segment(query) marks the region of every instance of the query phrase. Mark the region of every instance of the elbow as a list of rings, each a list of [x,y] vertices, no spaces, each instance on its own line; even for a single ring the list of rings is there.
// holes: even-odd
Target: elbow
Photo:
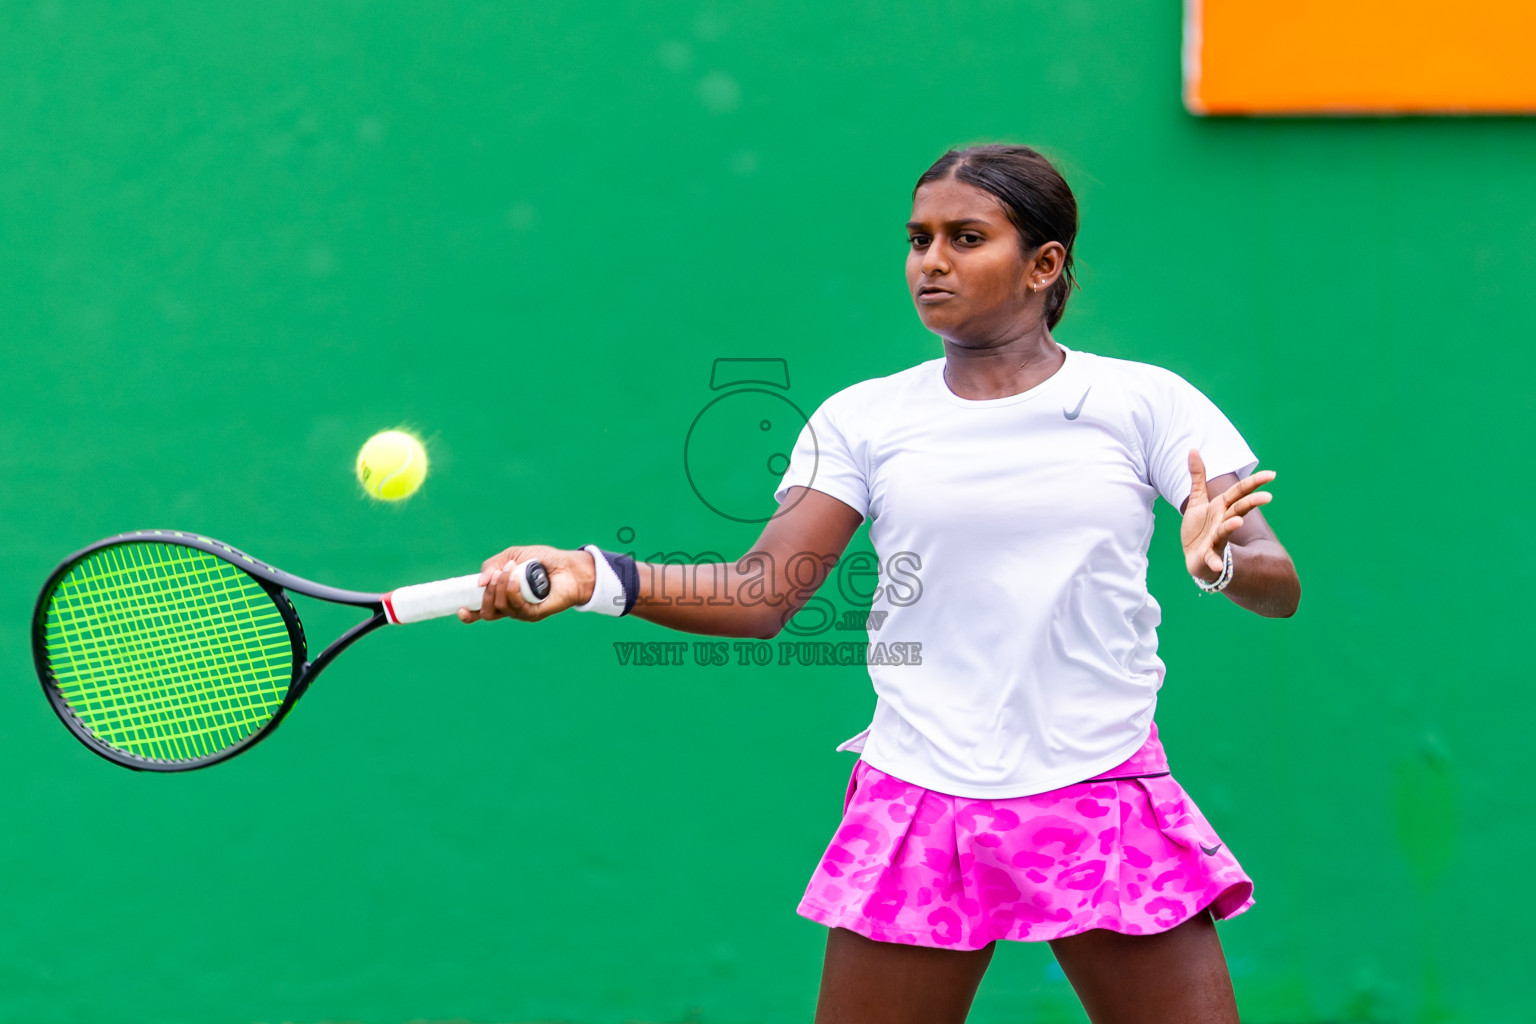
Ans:
[[[1294,586],[1287,605],[1281,617],[1288,618],[1293,617],[1297,612],[1301,598],[1301,588],[1298,579]]]
[[[1299,579],[1293,574],[1289,585],[1281,597],[1272,607],[1271,617],[1282,618],[1291,618],[1297,613],[1301,597],[1301,590]]]
[[[771,605],[764,608],[753,624],[753,628],[750,635],[755,639],[762,640],[771,640],[777,637],[782,630],[786,621],[793,616],[795,609],[775,610]]]

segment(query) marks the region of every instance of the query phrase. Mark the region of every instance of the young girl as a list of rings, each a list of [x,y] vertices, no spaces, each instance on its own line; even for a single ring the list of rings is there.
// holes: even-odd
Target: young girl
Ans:
[[[1156,653],[1160,608],[1145,586],[1155,496],[1182,510],[1181,540],[1192,584],[1265,616],[1291,616],[1301,593],[1294,566],[1260,513],[1270,479],[1228,419],[1196,389],[1166,369],[1069,350],[1052,339],[1071,290],[1077,203],[1048,160],[1027,147],[992,145],[945,153],[916,183],[906,276],[921,321],[942,340],[944,356],[834,394],[810,418],[775,497],[781,504],[750,554],[733,564],[650,565],[594,548],[511,547],[484,563],[485,605],[462,619],[540,619],[566,608],[636,615],[683,632],[770,639],[816,590],[866,516],[881,567],[903,552],[919,585],[878,590],[882,638],[921,643],[918,663],[870,665],[877,701],[872,726],[844,746],[862,752],[848,787],[843,820],[798,910],[830,928],[816,1019],[821,1024],[945,1024],[964,1020],[997,939],[1048,941],[1095,1024],[1237,1022],[1235,1000],[1213,922],[1251,906],[1250,879],[1170,773],[1152,718],[1165,668]],[[538,557],[552,573],[551,597],[531,606],[509,582],[512,563]],[[715,601],[676,602],[682,595],[716,595]]]

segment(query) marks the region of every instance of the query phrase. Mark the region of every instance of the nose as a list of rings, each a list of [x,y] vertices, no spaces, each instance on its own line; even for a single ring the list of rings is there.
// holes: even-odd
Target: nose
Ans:
[[[947,273],[950,269],[945,246],[936,238],[928,247],[923,256],[921,267],[922,274],[927,277],[931,277]]]

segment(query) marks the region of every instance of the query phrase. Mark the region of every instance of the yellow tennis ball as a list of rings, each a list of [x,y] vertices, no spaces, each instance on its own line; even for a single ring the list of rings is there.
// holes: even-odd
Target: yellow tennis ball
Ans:
[[[376,434],[364,444],[356,459],[356,471],[359,482],[370,496],[387,501],[398,501],[415,493],[425,478],[428,466],[427,454],[420,440],[405,431],[391,430]]]

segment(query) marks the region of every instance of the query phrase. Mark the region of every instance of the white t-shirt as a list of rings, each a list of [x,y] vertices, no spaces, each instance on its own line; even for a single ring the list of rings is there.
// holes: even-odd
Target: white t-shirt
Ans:
[[[1209,399],[1177,375],[1159,367],[1069,350],[1062,367],[1050,378],[1018,396],[976,401],[956,397],[943,378],[944,358],[846,388],[822,403],[802,430],[775,499],[799,484],[829,494],[868,517],[881,575],[872,610],[888,612],[876,630],[872,615],[870,673],[878,701],[868,733],[844,745],[887,774],[939,792],[982,799],[1036,794],[1089,778],[1127,759],[1147,739],[1165,667],[1156,654],[1160,607],[1147,590],[1147,555],[1158,493],[1177,509],[1189,495],[1188,450],[1199,448],[1209,475],[1252,473],[1258,462],[1239,433]]]

